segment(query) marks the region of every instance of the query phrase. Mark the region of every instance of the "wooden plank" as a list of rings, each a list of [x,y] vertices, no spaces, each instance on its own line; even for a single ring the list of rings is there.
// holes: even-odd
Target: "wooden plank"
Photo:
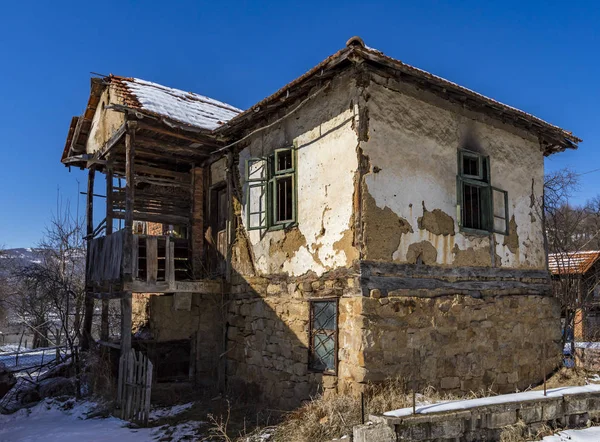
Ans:
[[[158,244],[157,237],[149,236],[146,240],[146,254],[147,276],[147,281],[149,284],[153,284],[157,282],[158,268]]]
[[[139,241],[140,240],[138,235],[133,235],[132,238],[132,277],[134,280],[139,278]]]
[[[168,236],[166,239],[166,248],[165,271],[165,280],[169,287],[174,286],[175,280],[175,263],[174,259],[175,257],[174,248],[175,244]]]
[[[201,136],[195,137],[191,135],[187,135],[180,132],[175,132],[175,129],[171,130],[166,129],[152,125],[151,125],[144,121],[142,121],[139,126],[140,130],[146,130],[180,139],[194,143],[198,143],[206,146],[217,147],[221,147],[222,144],[214,141],[210,141],[206,138],[201,138]]]
[[[386,293],[393,291],[405,291],[400,295],[425,297],[438,296],[449,294],[471,294],[475,292],[483,294],[519,294],[530,294],[547,295],[551,294],[551,286],[549,282],[538,283],[509,280],[489,280],[483,281],[475,280],[451,281],[439,279],[383,276],[372,276],[368,278],[361,278],[361,284],[366,296],[371,289],[378,289]]]
[[[172,178],[183,183],[191,183],[191,172],[179,172],[157,167],[153,167],[144,165],[136,165],[136,173],[139,177],[139,174],[144,174]]]
[[[121,291],[109,292],[93,291],[91,295],[95,299],[103,300],[108,301],[110,300],[121,299],[126,296],[127,296],[127,292]]]
[[[151,401],[151,393],[153,370],[153,366],[152,362],[148,358],[146,365],[146,376],[144,386],[145,393],[144,396],[144,405],[143,403],[144,409],[144,426],[148,426],[149,413]]]
[[[88,171],[88,176],[86,210],[86,235],[87,239],[86,268],[86,275],[88,275],[90,267],[96,264],[90,257],[91,250],[90,249],[94,228],[93,221],[93,200],[95,176],[95,169],[93,168]],[[86,289],[85,303],[85,307],[82,331],[82,340],[81,345],[83,350],[89,349],[90,342],[92,338],[91,333],[93,319],[94,305],[94,298],[90,296],[90,292]],[[88,286],[89,278],[87,278],[85,285]]]
[[[222,285],[221,281],[215,280],[187,281],[175,281],[174,285],[170,285],[166,282],[160,281],[150,284],[147,281],[139,281],[125,282],[123,285],[123,289],[135,293],[167,293],[176,292],[208,294],[222,294]],[[226,287],[224,291],[228,292],[228,287]]]
[[[128,354],[131,347],[132,316],[132,296],[130,291],[125,296],[121,298],[121,354]]]
[[[135,185],[134,181],[135,167],[135,130],[138,123],[134,121],[128,121],[126,135],[126,191],[125,214],[125,229],[126,233],[124,242],[123,273],[126,280],[131,280],[132,270],[132,240],[133,232]]]
[[[127,121],[125,121],[113,134],[101,149],[98,150],[95,155],[96,158],[100,159],[106,156],[121,140],[121,139],[127,130]]]
[[[446,267],[411,264],[402,264],[385,262],[367,261],[360,261],[360,273],[362,277],[377,276],[398,276],[416,278],[437,278],[460,279],[486,278],[495,279],[503,278],[522,279],[536,279],[549,280],[550,276],[549,272],[545,270],[521,269],[515,269],[496,267]]]
[[[188,225],[190,221],[188,217],[179,216],[173,215],[165,215],[149,213],[134,211],[134,219],[140,221],[144,221],[178,225]],[[119,219],[125,219],[125,211],[113,211],[112,214],[114,218]]]

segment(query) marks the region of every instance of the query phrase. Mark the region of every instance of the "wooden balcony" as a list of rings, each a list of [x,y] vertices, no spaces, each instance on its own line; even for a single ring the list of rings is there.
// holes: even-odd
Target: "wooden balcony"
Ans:
[[[98,298],[116,298],[127,292],[148,293],[192,292],[201,293],[220,293],[222,289],[222,280],[193,280],[188,240],[173,238],[169,236],[132,235],[131,275],[127,274],[125,268],[125,230],[120,230],[110,235],[96,238],[90,241],[87,274],[88,285]]]

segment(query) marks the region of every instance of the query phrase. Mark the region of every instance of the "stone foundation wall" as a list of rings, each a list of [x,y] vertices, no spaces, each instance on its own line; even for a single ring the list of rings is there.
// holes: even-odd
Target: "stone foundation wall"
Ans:
[[[191,360],[190,375],[198,384],[216,386],[218,379],[218,370],[219,356],[222,352],[224,327],[222,299],[220,295],[195,294],[153,295],[146,294],[134,297],[133,310],[137,319],[146,321],[150,339],[156,342],[163,342],[183,340],[190,340],[191,348]]]
[[[358,360],[349,344],[358,340],[352,336],[360,333],[360,328],[355,328],[355,321],[348,314],[361,299],[353,276],[345,272],[300,280],[284,277],[270,279],[250,276],[245,283],[234,285],[229,299],[227,335],[227,370],[228,388],[268,402],[283,409],[291,409],[320,392],[327,393],[346,390],[350,384],[341,380],[358,368]],[[338,327],[339,351],[338,376],[314,372],[309,369],[309,330],[310,300],[338,298],[339,302]]]
[[[553,297],[524,295],[477,298],[469,296],[458,295],[433,298],[403,297],[362,298],[362,304],[351,314],[358,315],[363,331],[361,342],[352,345],[358,349],[358,359],[363,370],[363,376],[354,379],[360,383],[382,381],[387,378],[401,376],[408,380],[415,376],[420,389],[430,385],[445,391],[476,391],[490,388],[498,393],[511,392],[541,381],[544,371],[551,372],[560,361],[560,307]]]

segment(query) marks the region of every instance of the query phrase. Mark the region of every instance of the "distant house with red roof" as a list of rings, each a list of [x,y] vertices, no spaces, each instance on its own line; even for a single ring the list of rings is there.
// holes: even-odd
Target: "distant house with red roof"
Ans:
[[[594,341],[600,340],[600,251],[580,251],[578,252],[552,253],[548,257],[548,266],[554,282],[554,290],[557,297],[564,298],[566,287],[572,287],[573,292],[568,295],[572,302],[570,303],[575,311],[574,316],[573,336],[575,340]],[[563,311],[563,320],[566,315]]]

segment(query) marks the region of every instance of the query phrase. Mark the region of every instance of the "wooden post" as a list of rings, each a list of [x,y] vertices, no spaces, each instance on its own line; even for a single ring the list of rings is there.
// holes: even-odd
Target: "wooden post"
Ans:
[[[94,190],[95,170],[94,168],[90,168],[88,175],[87,197],[86,212],[86,227],[87,243],[86,266],[86,286],[85,307],[83,327],[81,341],[81,346],[83,350],[89,349],[91,338],[92,340],[91,333],[94,308],[94,299],[89,291],[87,277],[90,267],[94,265],[95,263],[90,262],[90,245],[94,229],[93,224],[93,198]]]
[[[135,180],[134,172],[135,152],[135,133],[137,126],[137,121],[128,121],[126,132],[126,185],[125,216],[125,228],[123,258],[123,268],[122,273],[124,282],[132,282],[132,261],[133,229],[134,196]],[[127,292],[121,300],[121,355],[129,354],[131,347],[132,311],[132,292]]]
[[[226,158],[227,164],[226,174],[227,188],[227,196],[228,208],[226,229],[227,227],[226,240],[226,281],[231,283],[232,271],[232,265],[231,261],[232,257],[232,248],[235,232],[233,206],[233,153],[229,151]]]
[[[112,199],[113,195],[113,172],[111,167],[109,164],[106,171],[106,236],[113,234],[113,214],[112,216],[113,203]],[[109,299],[102,299],[101,322],[101,340],[107,342],[109,338]]]
[[[134,166],[135,158],[135,132],[137,125],[136,121],[127,121],[126,144],[126,180],[125,203],[125,228],[126,232],[124,240],[123,261],[123,273],[125,281],[132,281],[132,251],[133,219],[135,190],[135,170]]]

